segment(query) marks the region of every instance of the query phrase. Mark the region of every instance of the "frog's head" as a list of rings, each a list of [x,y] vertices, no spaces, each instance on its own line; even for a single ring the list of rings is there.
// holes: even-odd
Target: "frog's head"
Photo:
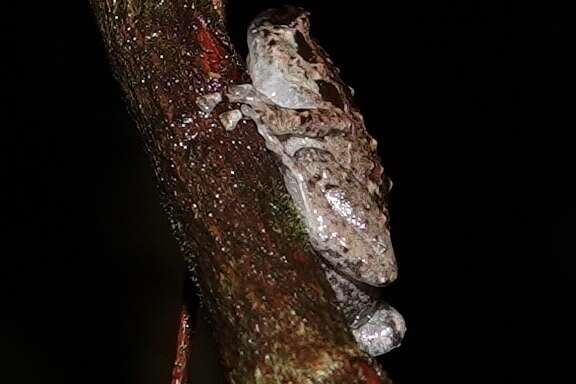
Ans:
[[[378,236],[367,243],[358,243],[356,249],[348,248],[345,253],[339,252],[336,254],[331,252],[332,260],[330,260],[335,267],[353,279],[371,286],[380,287],[385,286],[396,280],[398,272],[396,260],[393,248],[390,240],[389,231]]]
[[[394,251],[392,245],[389,231],[386,230],[371,238],[360,236],[356,236],[354,232],[346,234],[345,237],[336,236],[332,241],[321,243],[314,239],[313,243],[318,244],[323,248],[318,249],[321,255],[336,269],[354,280],[376,287],[386,286],[396,280],[398,272],[397,264]]]
[[[377,236],[372,240],[370,250],[364,259],[358,265],[360,280],[374,286],[385,286],[396,280],[398,272],[397,264],[395,255],[391,240],[389,230]]]
[[[339,270],[355,280],[374,286],[384,286],[395,280],[397,276],[397,265],[389,229],[389,215],[387,210],[384,206],[373,201],[368,193],[355,194],[353,190],[346,190],[339,187],[331,188],[325,187],[324,196],[330,209],[317,218],[311,215],[312,223],[319,222],[320,226],[312,227],[320,230],[310,232],[319,235],[313,238],[313,242],[318,246],[320,251],[325,250],[324,256]]]

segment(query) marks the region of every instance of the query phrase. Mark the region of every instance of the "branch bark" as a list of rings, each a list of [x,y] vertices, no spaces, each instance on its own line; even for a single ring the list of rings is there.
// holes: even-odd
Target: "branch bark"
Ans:
[[[242,120],[234,131],[224,131],[216,116],[235,107],[223,102],[209,115],[196,105],[197,98],[207,93],[221,91],[227,84],[249,82],[241,61],[228,40],[224,23],[222,0],[91,0],[115,76],[121,85],[152,162],[166,210],[173,224],[174,231],[197,282],[216,337],[222,362],[230,383],[374,383],[388,382],[373,361],[359,351],[336,305],[335,297],[313,252],[307,245],[307,238],[291,200],[286,191],[275,158],[266,149],[252,122]]]
[[[179,322],[176,346],[176,354],[172,371],[171,384],[186,384],[188,381],[188,369],[189,367],[188,362],[191,352],[190,350],[191,346],[192,333],[190,327],[190,315],[187,307],[183,304],[181,311]]]

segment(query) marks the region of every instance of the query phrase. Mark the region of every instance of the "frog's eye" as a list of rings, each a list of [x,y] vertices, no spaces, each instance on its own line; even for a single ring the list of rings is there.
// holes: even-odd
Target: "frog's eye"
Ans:
[[[311,179],[315,181],[316,182],[320,181],[322,178],[323,177],[319,174],[314,174]],[[329,187],[328,185],[327,188]]]

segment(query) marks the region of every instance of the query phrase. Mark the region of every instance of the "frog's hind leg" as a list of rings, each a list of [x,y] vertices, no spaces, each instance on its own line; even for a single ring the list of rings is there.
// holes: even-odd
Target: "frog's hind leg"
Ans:
[[[328,280],[336,294],[337,299],[349,326],[361,350],[372,356],[382,355],[399,346],[406,330],[405,322],[399,312],[379,298],[379,289],[353,280],[336,271],[332,267],[325,265],[324,267]]]

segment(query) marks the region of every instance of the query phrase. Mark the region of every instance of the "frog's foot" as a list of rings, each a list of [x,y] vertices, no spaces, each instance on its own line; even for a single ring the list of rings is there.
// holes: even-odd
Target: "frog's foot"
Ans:
[[[208,117],[214,109],[222,100],[222,95],[219,91],[198,96],[196,99],[196,104],[204,114],[205,117]]]
[[[406,326],[403,317],[392,307],[382,302],[378,309],[374,311],[366,322],[356,326],[352,326],[352,332],[361,350],[372,356],[382,355],[399,346],[406,331]]]
[[[235,103],[240,103],[249,105],[253,107],[260,106],[264,104],[273,105],[273,102],[263,94],[258,91],[252,84],[248,83],[242,84],[237,84],[229,86],[225,94],[229,101]]]
[[[252,85],[252,84],[247,83],[245,84],[238,84],[229,86],[226,95],[230,102],[234,102],[250,104],[250,102],[255,101],[260,97],[258,93]]]

